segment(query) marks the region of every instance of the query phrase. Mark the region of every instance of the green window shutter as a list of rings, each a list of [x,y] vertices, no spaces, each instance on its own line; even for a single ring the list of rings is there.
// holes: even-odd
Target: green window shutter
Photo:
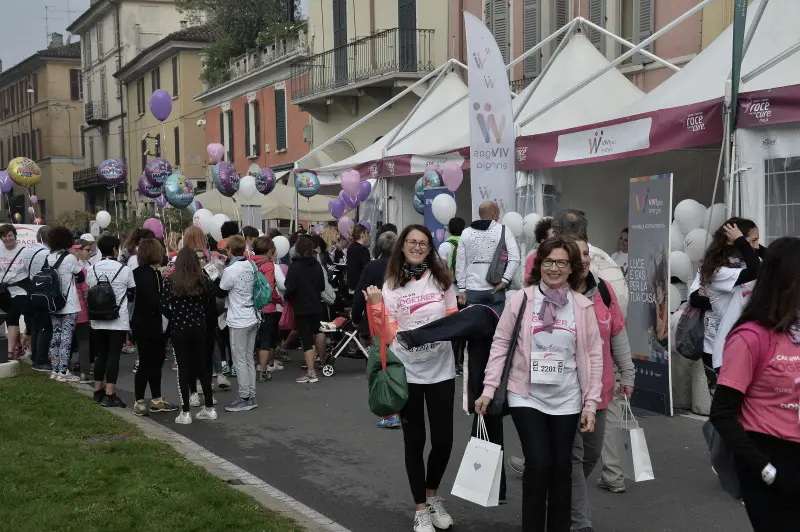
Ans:
[[[228,128],[228,152],[229,162],[232,163],[234,162],[234,133],[233,129],[234,127],[233,114],[233,110],[228,111],[227,115],[229,127]]]
[[[224,127],[225,115],[222,111],[219,114],[219,142],[224,145],[226,142],[224,131]],[[224,152],[223,154],[223,158],[225,156]]]
[[[260,156],[260,147],[261,143],[260,128],[260,108],[258,100],[254,100],[251,104],[253,110],[254,128],[254,141],[252,147],[252,156]]]
[[[539,0],[525,0],[524,7],[523,31],[524,33],[524,49],[528,50],[535,46],[540,41]],[[527,57],[524,61],[524,78],[535,78],[539,74],[541,66],[540,60],[541,56],[539,51]]]
[[[247,158],[251,156],[250,127],[250,103],[246,103],[244,110],[245,133],[244,137],[245,141],[245,152]]]
[[[285,91],[285,89],[275,89],[275,104],[276,126],[276,150],[285,150],[287,147],[287,133]]]

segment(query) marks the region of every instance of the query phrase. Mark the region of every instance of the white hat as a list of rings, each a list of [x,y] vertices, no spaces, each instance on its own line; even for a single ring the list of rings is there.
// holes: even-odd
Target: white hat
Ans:
[[[93,235],[89,233],[85,233],[80,236],[80,240],[81,240],[85,242],[95,242],[95,238]]]

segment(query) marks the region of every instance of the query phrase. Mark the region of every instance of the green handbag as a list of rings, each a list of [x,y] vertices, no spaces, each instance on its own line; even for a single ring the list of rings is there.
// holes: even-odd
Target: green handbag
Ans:
[[[395,355],[381,338],[381,331],[377,331],[374,326],[371,308],[367,312],[372,339],[372,343],[367,363],[368,389],[368,400],[370,409],[373,414],[383,417],[399,413],[406,404],[408,397],[408,389],[404,364]]]

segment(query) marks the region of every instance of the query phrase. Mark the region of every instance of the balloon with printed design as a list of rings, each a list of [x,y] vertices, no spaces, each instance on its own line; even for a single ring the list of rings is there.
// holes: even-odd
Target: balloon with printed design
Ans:
[[[217,189],[223,196],[232,197],[239,190],[240,182],[240,176],[233,165],[226,161],[224,161],[218,164],[218,172],[215,176],[214,182]]]
[[[0,171],[0,193],[5,194],[10,193],[13,189],[14,182],[9,175],[8,170],[3,170],[5,171]]]
[[[118,159],[109,159],[104,161],[99,165],[97,173],[99,180],[110,188],[113,188],[125,182],[127,175],[127,169],[124,163]]]
[[[172,175],[173,171],[171,164],[165,158],[158,157],[149,161],[145,167],[145,175],[150,182],[152,184],[160,187],[163,186],[169,176]]]
[[[440,172],[436,169],[431,169],[426,171],[423,175],[422,180],[423,184],[423,188],[434,188],[442,186],[442,178]]]
[[[159,197],[155,198],[155,202],[158,207],[164,208],[168,204],[165,196],[163,192],[162,193]]]
[[[188,210],[193,217],[198,211],[203,210],[203,206],[201,201],[195,200],[188,206]]]
[[[180,174],[172,174],[167,180],[164,187],[165,196],[170,205],[176,208],[181,209],[188,207],[194,199],[195,193],[195,187],[191,180]]]
[[[425,178],[421,177],[416,181],[414,189],[415,193],[415,197],[424,202],[424,179]]]
[[[255,177],[256,190],[263,195],[267,195],[274,190],[276,183],[276,176],[271,168],[262,168]]]
[[[424,200],[419,197],[420,196],[415,195],[413,201],[413,205],[415,210],[420,214],[424,214]]]
[[[37,185],[41,179],[41,171],[39,165],[30,159],[23,157],[18,157],[10,161],[7,168],[8,174],[14,183],[24,187],[31,187]]]
[[[308,198],[312,197],[318,193],[320,186],[319,179],[315,173],[305,171],[307,172],[302,172],[297,175],[295,181],[295,186],[298,193],[304,197]]]
[[[139,177],[138,188],[139,192],[144,196],[151,199],[154,199],[160,196],[163,192],[163,186],[153,184],[147,177],[144,173]]]

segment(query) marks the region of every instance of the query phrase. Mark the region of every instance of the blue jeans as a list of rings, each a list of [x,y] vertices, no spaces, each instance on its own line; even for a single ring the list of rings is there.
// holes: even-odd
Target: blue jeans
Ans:
[[[482,291],[470,290],[466,290],[466,300],[468,305],[475,304],[480,304],[485,305],[493,309],[498,315],[502,315],[505,306],[506,294],[506,290],[501,290],[495,293],[490,290]]]

